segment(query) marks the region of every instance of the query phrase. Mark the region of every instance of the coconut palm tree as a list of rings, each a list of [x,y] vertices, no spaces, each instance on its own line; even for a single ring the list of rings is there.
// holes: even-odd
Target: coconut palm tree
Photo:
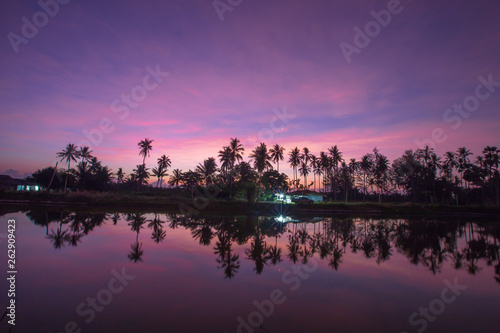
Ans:
[[[169,184],[172,186],[179,186],[180,182],[181,184],[183,180],[183,174],[182,170],[178,169],[175,169],[171,172],[173,173],[171,177],[170,176]]]
[[[135,177],[138,181],[138,185],[140,186],[148,184],[147,182],[147,178],[148,180],[150,175],[149,176],[148,168],[146,168],[144,164],[142,164],[136,166],[136,169],[133,169],[133,173]]]
[[[89,162],[91,162],[92,156],[93,158],[92,153],[93,151],[87,146],[83,146],[82,148],[81,146],[78,152],[78,157],[82,159],[82,161]]]
[[[153,173],[158,179],[159,183],[157,183],[157,188],[159,186],[158,185],[163,186],[163,176],[164,178],[167,174],[167,170],[171,165],[171,161],[169,157],[165,155],[162,155],[161,157],[157,159],[158,169],[157,167],[156,172],[155,174],[155,169],[153,169]]]
[[[125,177],[125,173],[123,172],[122,168],[119,168],[116,174],[117,178],[117,182],[119,183],[123,183]]]
[[[67,188],[67,183],[71,160],[72,161],[76,162],[76,157],[77,159],[79,155],[78,151],[78,147],[74,144],[68,144],[64,150],[58,153],[57,152],[57,156],[61,158],[61,161],[65,160],[68,165],[65,181],[64,192],[66,192]]]
[[[310,166],[311,164],[311,170],[313,174],[314,179],[313,180],[314,187],[314,191],[316,191],[316,177],[317,175],[320,176],[321,172],[320,160],[314,155],[312,153],[310,156],[310,162],[311,160]]]
[[[231,150],[231,160],[232,168],[238,161],[238,163],[243,160],[244,148],[239,139],[237,138],[231,138],[229,147]]]
[[[381,203],[381,193],[385,188],[387,183],[388,177],[387,173],[389,169],[389,161],[386,156],[383,155],[378,152],[377,148],[374,148],[375,162],[374,168],[374,172],[375,182],[378,188],[379,192],[379,203]]]
[[[307,175],[310,173],[311,169],[310,167],[304,159],[301,164],[299,169],[299,173],[304,177],[304,184],[303,188],[306,189],[308,188],[307,181]]]
[[[230,200],[232,197],[232,188],[234,169],[235,165],[243,160],[244,148],[239,139],[237,138],[231,138],[229,146],[230,151],[231,173],[230,178],[229,176],[230,184]]]
[[[214,176],[217,170],[217,165],[215,159],[216,158],[211,157],[209,158],[204,160],[204,162],[199,164],[196,169],[196,173],[197,171],[202,177],[206,185],[208,185],[212,184],[214,180]]]
[[[469,156],[473,154],[467,149],[465,147],[461,147],[460,149],[459,147],[456,153],[456,158],[458,166],[458,170],[460,174],[460,184],[462,188],[463,186],[463,175],[466,169],[468,169],[470,165],[470,161]]]
[[[156,168],[154,168],[152,169],[152,173],[156,178],[157,176],[157,185],[156,187],[160,186],[161,183],[162,185],[163,176],[164,178],[167,174],[166,170],[160,165]]]
[[[300,150],[297,148],[299,147],[296,147],[290,151],[289,156],[289,161],[288,161],[293,170],[292,173],[293,171],[294,185],[297,180],[297,168],[300,164],[301,157],[300,154]]]
[[[444,159],[443,166],[443,170],[446,178],[447,178],[451,183],[452,179],[453,170],[458,167],[458,164],[456,160],[456,156],[453,152],[449,151],[444,154],[445,161]]]
[[[147,138],[143,139],[145,140],[141,140],[138,144],[138,146],[140,149],[139,155],[142,156],[143,156],[143,165],[145,165],[145,158],[150,156],[150,152],[152,149],[152,142],[155,140],[151,140]]]
[[[279,174],[279,161],[284,159],[284,154],[285,148],[279,145],[280,144],[275,144],[269,151],[271,160],[277,164],[277,170]]]
[[[272,166],[270,162],[270,157],[268,153],[267,148],[265,143],[259,143],[261,144],[254,149],[249,157],[253,160],[254,167],[257,171],[259,173],[259,177],[262,177],[263,172],[266,170],[272,169]]]
[[[488,146],[483,149],[483,151],[484,161],[487,168],[488,178],[490,182],[491,182],[493,174],[493,168],[498,168],[498,167],[500,163],[500,151],[497,147],[493,146]]]
[[[223,174],[227,176],[228,173],[231,168],[231,150],[229,146],[224,146],[219,152],[218,154],[219,160],[221,164],[221,170]]]
[[[331,161],[334,173],[332,179],[334,195],[334,200],[337,201],[337,182],[335,181],[335,177],[337,177],[339,164],[343,162],[344,160],[342,157],[342,153],[338,148],[336,145],[328,149],[329,154],[331,158]]]
[[[310,159],[311,156],[310,151],[307,147],[304,147],[302,151],[303,151],[302,155],[301,156],[302,161],[303,161],[307,164],[309,163]]]
[[[365,200],[367,192],[366,182],[367,178],[368,175],[372,172],[373,164],[373,159],[371,154],[365,154],[361,159],[359,167],[363,174],[363,180],[364,196],[364,200]]]
[[[171,161],[169,157],[165,155],[162,155],[157,161],[158,165],[162,167],[166,172],[171,166]]]
[[[357,175],[360,168],[360,162],[355,159],[356,158],[351,158],[348,167],[348,175],[349,177],[348,181],[355,186],[355,180]],[[347,201],[347,187],[346,189],[346,203]]]
[[[324,152],[320,152],[320,164],[323,171],[323,191],[326,192],[326,177],[328,176],[331,166],[331,160],[328,155]]]
[[[145,158],[150,156],[150,152],[152,149],[152,142],[155,140],[151,140],[147,138],[144,138],[146,139],[140,141],[138,144],[138,146],[140,149],[139,155],[142,156],[143,156],[143,168],[146,169],[145,166]],[[139,184],[142,185],[143,181],[143,179],[140,179]]]

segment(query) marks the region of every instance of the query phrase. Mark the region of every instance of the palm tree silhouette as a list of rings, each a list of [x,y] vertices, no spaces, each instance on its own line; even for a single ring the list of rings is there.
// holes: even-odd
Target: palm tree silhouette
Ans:
[[[229,178],[230,184],[230,200],[232,197],[232,190],[233,176],[235,164],[243,160],[244,148],[239,139],[237,138],[231,138],[229,146],[230,157],[231,167],[231,173]]]
[[[254,167],[257,171],[259,174],[259,178],[261,178],[264,171],[264,170],[268,170],[273,168],[270,162],[270,157],[268,153],[267,148],[265,143],[260,143],[260,145],[255,148],[249,156],[253,161]]]
[[[320,179],[319,179],[322,172],[322,168],[321,167],[319,158],[312,154],[310,156],[311,166],[311,170],[313,174],[314,179],[313,180],[314,187],[314,191],[316,191],[316,176],[318,176],[318,183]]]
[[[328,149],[329,154],[331,158],[331,167],[333,167],[333,176],[331,180],[332,180],[334,195],[334,200],[337,201],[337,182],[335,181],[335,177],[337,177],[338,173],[338,168],[339,164],[343,162],[342,154],[336,145]]]
[[[158,165],[162,166],[166,170],[171,167],[171,161],[169,157],[165,155],[162,155],[157,161]]]
[[[78,157],[82,159],[82,161],[90,162],[93,157],[92,154],[93,151],[87,146],[83,146],[82,148],[81,146],[78,152]]]
[[[68,165],[65,180],[64,192],[66,192],[67,188],[67,184],[68,176],[70,169],[70,165],[71,161],[72,161],[76,162],[76,158],[80,157],[79,156],[78,148],[76,145],[72,144],[68,144],[64,150],[58,153],[57,152],[57,156],[61,158],[61,161],[65,160]]]
[[[310,173],[311,169],[310,167],[304,159],[304,162],[303,160],[299,169],[299,173],[304,177],[304,184],[303,188],[306,190],[308,188],[307,181],[307,175]]]
[[[363,174],[363,182],[364,196],[363,200],[365,200],[366,199],[367,189],[366,183],[368,175],[372,172],[373,166],[373,162],[372,155],[370,154],[366,154],[362,156],[359,167]]]
[[[379,203],[381,203],[381,192],[384,190],[387,183],[387,173],[389,169],[389,161],[387,157],[379,153],[378,148],[374,148],[375,161],[374,170],[374,175],[376,184],[378,188],[379,194]]]
[[[143,139],[145,140],[141,140],[138,144],[139,149],[140,147],[139,155],[142,156],[143,156],[143,162],[142,164],[144,169],[146,169],[145,164],[145,159],[150,156],[150,152],[152,149],[152,142],[155,140],[151,140],[147,138]],[[140,186],[142,185],[143,181],[143,179],[141,178],[139,178],[139,182]]]
[[[171,161],[169,157],[165,155],[162,155],[157,161],[158,165],[157,174],[157,176],[159,176],[160,185],[162,188],[163,184],[163,177],[167,176],[167,173],[168,167],[169,169],[171,165]],[[157,186],[158,188],[158,183]]]
[[[323,171],[323,191],[326,192],[326,190],[327,178],[330,173],[331,165],[331,158],[324,152],[320,152],[320,158],[319,156],[320,161],[320,165]]]
[[[152,169],[152,173],[157,179],[157,186],[155,187],[159,188],[157,187],[162,183],[163,177],[167,176],[167,173],[165,169],[160,165],[156,168],[154,168]]]
[[[277,170],[279,174],[279,161],[284,159],[284,153],[285,149],[284,147],[279,145],[280,144],[275,144],[269,151],[270,156],[271,160],[277,164]]]
[[[183,179],[183,174],[182,170],[178,169],[174,169],[173,172],[172,176],[170,177],[169,184],[172,186],[179,186],[180,182],[181,184]]]
[[[217,165],[215,159],[216,158],[211,157],[209,158],[204,160],[204,161],[201,165],[201,163],[197,166],[196,171],[197,172],[202,176],[203,180],[205,183],[205,185],[209,185],[213,183],[214,181],[214,177],[217,170]]]
[[[116,171],[117,181],[118,183],[122,183],[124,182],[125,174],[122,169],[123,168],[119,168],[117,172]]]
[[[296,183],[297,180],[297,168],[300,164],[301,157],[300,154],[300,150],[297,148],[299,147],[296,147],[290,151],[289,156],[289,161],[288,161],[293,170],[293,178]]]
[[[147,180],[149,179],[149,175],[148,168],[146,168],[144,164],[140,165],[137,165],[135,170],[134,168],[133,170],[135,177],[135,178],[138,182],[139,187],[143,185],[147,184]]]
[[[470,165],[470,161],[469,156],[473,154],[467,149],[464,147],[460,147],[462,148],[458,148],[456,153],[457,167],[460,174],[460,184],[462,188],[463,186],[463,176],[464,172]]]

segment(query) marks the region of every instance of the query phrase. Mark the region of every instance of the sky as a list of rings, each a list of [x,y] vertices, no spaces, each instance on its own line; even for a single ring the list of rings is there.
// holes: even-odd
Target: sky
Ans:
[[[208,157],[217,157],[218,151],[234,137],[239,138],[245,147],[245,157],[260,142],[283,145],[288,153],[293,147],[308,147],[315,155],[337,144],[345,158],[359,158],[376,147],[393,161],[408,149],[417,149],[429,144],[439,154],[465,146],[478,155],[485,146],[500,146],[500,3],[496,1],[392,0],[388,1],[208,0],[89,1],[67,0],[3,0],[0,5],[0,171],[21,177],[57,162],[56,154],[69,143],[90,146],[96,156],[115,171],[121,166],[127,173],[143,162],[136,143],[145,138],[153,139],[153,150],[147,164],[151,169],[159,156],[165,154],[172,160],[172,168],[191,169]],[[281,171],[291,172],[285,160],[280,166]]]

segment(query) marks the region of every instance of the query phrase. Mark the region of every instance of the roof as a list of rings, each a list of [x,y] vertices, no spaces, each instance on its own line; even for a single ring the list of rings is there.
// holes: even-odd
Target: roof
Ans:
[[[294,191],[286,193],[288,195],[310,195],[327,196],[323,193],[320,193],[315,191],[307,190],[296,190],[298,191]]]

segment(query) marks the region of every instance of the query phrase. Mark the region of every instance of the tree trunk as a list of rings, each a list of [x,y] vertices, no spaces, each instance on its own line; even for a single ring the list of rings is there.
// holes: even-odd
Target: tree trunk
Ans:
[[[48,186],[47,191],[51,189],[50,188],[51,186],[57,171],[58,162],[56,162],[56,163],[53,174],[50,181]]]
[[[66,193],[67,185],[68,174],[70,169],[70,162],[69,160],[68,167],[65,179],[64,193]]]

